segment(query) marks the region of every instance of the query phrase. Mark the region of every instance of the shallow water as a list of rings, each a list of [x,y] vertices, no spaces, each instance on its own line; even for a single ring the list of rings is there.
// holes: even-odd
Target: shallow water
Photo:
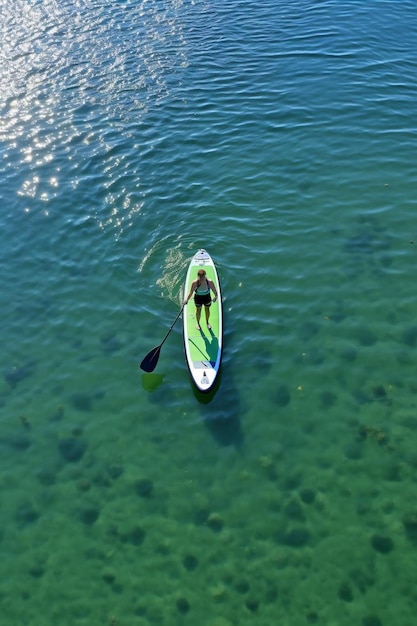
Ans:
[[[16,0],[12,5],[1,2],[0,93],[1,250],[2,374],[0,384],[1,584],[3,620],[18,624],[181,624],[187,621],[205,626],[284,623],[373,626],[413,623],[417,602],[413,585],[417,539],[415,417],[416,300],[414,295],[415,237],[414,99],[417,33],[415,3],[255,2],[180,1],[68,2]],[[137,367],[144,355],[161,340],[177,314],[189,259],[202,246],[216,259],[224,294],[225,346],[220,386],[214,397],[199,398],[191,387],[183,354],[180,322],[164,345],[156,371],[148,376]]]

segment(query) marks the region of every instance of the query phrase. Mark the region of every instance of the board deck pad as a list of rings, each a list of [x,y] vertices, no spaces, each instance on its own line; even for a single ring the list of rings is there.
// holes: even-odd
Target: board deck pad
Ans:
[[[206,321],[204,306],[202,308],[200,322],[201,330],[197,330],[196,309],[192,295],[189,302],[184,308],[184,342],[188,367],[198,389],[204,392],[209,390],[213,385],[220,366],[222,346],[222,318],[220,285],[214,264],[210,256],[205,251],[201,250],[193,257],[188,270],[184,292],[186,298],[190,290],[191,284],[197,277],[197,273],[200,268],[204,268],[208,279],[214,281],[219,298],[211,304],[209,322],[212,327],[209,331]]]

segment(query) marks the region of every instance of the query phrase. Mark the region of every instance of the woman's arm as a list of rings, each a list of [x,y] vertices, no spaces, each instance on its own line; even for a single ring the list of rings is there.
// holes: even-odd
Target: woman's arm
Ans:
[[[184,302],[184,305],[186,305],[190,299],[192,295],[196,289],[198,281],[196,280],[194,280],[191,285],[190,291]]]
[[[207,281],[210,288],[213,292],[215,296],[213,300],[214,302],[217,299],[218,295],[216,288],[213,281],[209,280]]]

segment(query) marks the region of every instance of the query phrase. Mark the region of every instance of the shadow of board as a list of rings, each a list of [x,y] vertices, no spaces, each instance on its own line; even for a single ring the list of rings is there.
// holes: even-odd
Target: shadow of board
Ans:
[[[213,389],[206,393],[200,392],[193,383],[191,377],[189,377],[190,386],[193,394],[198,402],[203,421],[205,426],[215,441],[220,445],[225,447],[230,446],[240,448],[245,440],[241,425],[241,420],[244,412],[234,377],[235,368],[224,358]],[[167,396],[167,391],[163,374],[145,373],[142,377],[142,385],[145,390],[152,393],[154,403],[165,403]],[[215,361],[218,353],[218,341],[212,332],[209,338],[202,334],[204,340],[206,353],[205,358]]]
[[[240,449],[244,441],[244,437],[241,425],[241,420],[243,412],[239,395],[236,386],[231,368],[229,364],[223,362],[213,389],[207,393],[201,393],[193,384],[190,379],[190,383],[193,393],[198,402],[204,423],[211,435],[218,444],[224,446],[233,446]]]
[[[214,388],[208,393],[200,393],[190,379],[191,390],[198,402],[204,424],[216,442],[222,446],[233,446],[238,449],[242,446],[244,438],[241,426],[242,409],[240,399],[229,366],[223,365],[218,375]],[[165,374],[144,373],[142,377],[142,388],[152,395],[152,402],[156,404],[165,404],[169,393],[164,382]]]

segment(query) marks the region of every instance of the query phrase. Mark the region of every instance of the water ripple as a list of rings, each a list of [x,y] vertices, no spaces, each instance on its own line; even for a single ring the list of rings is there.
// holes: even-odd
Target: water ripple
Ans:
[[[0,58],[1,289],[3,376],[0,389],[0,430],[4,549],[2,579],[10,581],[2,612],[9,623],[56,623],[64,610],[69,621],[172,622],[188,610],[193,623],[214,623],[221,614],[226,623],[278,622],[284,608],[289,623],[330,621],[345,626],[354,619],[363,624],[397,623],[399,613],[411,624],[414,615],[407,590],[415,569],[411,544],[415,514],[403,518],[413,497],[416,316],[415,284],[415,75],[417,42],[415,2],[288,2],[240,0],[90,0],[2,0]],[[217,263],[224,295],[225,345],[221,385],[206,404],[192,392],[183,353],[180,322],[173,329],[154,374],[148,378],[137,367],[146,352],[159,343],[179,312],[186,267],[199,247],[207,248]],[[220,583],[213,585],[201,564],[217,563]],[[47,606],[33,604],[41,589],[49,589]],[[15,552],[17,535],[32,549]],[[146,576],[134,565],[140,552]],[[352,558],[359,570],[345,571]],[[362,603],[365,591],[373,614]],[[189,567],[195,567],[191,588]],[[390,571],[403,572],[395,581]]]

